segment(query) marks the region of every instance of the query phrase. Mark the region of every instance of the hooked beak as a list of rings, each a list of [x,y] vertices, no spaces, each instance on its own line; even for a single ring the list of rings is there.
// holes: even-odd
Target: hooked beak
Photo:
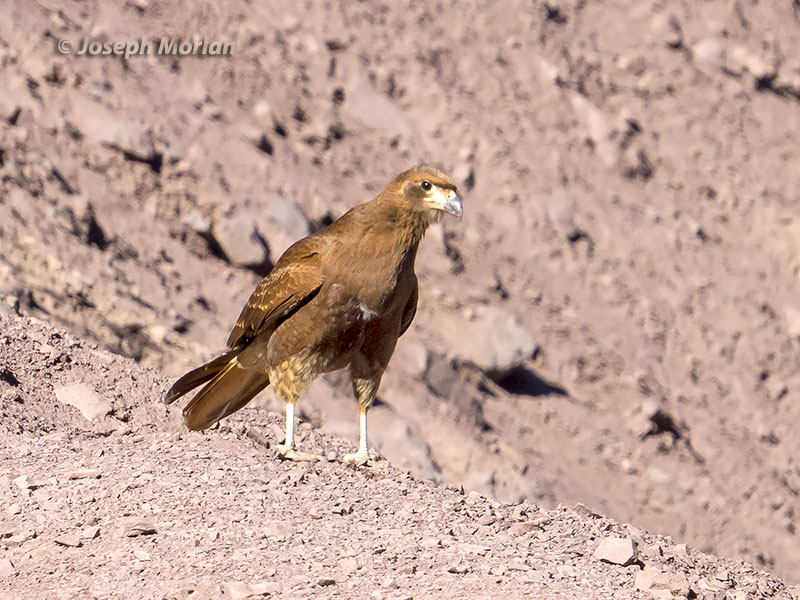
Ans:
[[[460,220],[462,219],[463,213],[462,201],[455,191],[450,189],[443,190],[433,198],[433,202],[434,208],[441,210],[455,216]]]

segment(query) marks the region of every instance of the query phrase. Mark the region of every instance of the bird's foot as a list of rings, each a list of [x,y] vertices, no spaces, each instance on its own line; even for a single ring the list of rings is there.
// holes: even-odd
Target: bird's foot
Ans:
[[[368,467],[377,467],[379,463],[367,452],[358,452],[346,455],[342,458],[342,462],[346,464],[351,464],[357,467],[365,466]]]
[[[299,452],[292,446],[282,444],[277,447],[276,457],[280,460],[287,460],[299,462],[314,462],[320,460],[318,456],[311,454]]]

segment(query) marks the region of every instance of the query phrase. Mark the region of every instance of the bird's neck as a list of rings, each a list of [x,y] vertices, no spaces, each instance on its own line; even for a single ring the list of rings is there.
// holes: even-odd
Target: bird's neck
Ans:
[[[417,211],[398,204],[391,195],[384,192],[385,196],[383,194],[377,198],[376,207],[382,215],[375,221],[385,224],[387,234],[394,239],[398,247],[411,252],[415,254],[421,240],[431,223],[431,214],[425,211]]]
[[[398,266],[413,268],[415,259],[419,245],[430,224],[430,219],[428,215],[415,211],[398,209],[392,219],[387,221],[388,226],[391,231],[390,235],[394,242],[394,246],[398,261]]]
[[[377,212],[363,231],[362,242],[372,249],[363,266],[378,280],[386,280],[387,285],[393,286],[402,272],[409,270],[413,272],[415,260],[419,244],[430,223],[430,219],[424,214],[399,207],[394,204],[372,205]]]

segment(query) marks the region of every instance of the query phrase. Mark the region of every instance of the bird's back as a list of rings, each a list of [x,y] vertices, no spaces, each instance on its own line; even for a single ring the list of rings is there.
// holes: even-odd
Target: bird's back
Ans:
[[[323,372],[343,368],[371,337],[385,339],[392,349],[400,332],[402,312],[416,287],[416,278],[413,273],[415,246],[411,247],[392,236],[392,223],[387,221],[374,201],[355,207],[327,228],[298,242],[287,251],[276,264],[275,269],[290,268],[296,261],[306,259],[311,254],[317,260],[323,283],[314,298],[282,322],[270,335],[267,362],[276,364],[292,356],[314,355],[314,371]]]

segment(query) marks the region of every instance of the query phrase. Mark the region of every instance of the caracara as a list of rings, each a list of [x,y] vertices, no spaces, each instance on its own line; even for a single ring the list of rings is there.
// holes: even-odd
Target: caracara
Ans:
[[[419,288],[414,268],[418,246],[428,226],[447,212],[461,219],[462,204],[452,180],[436,169],[420,165],[398,175],[372,200],[354,207],[329,226],[297,242],[285,251],[269,274],[257,286],[242,311],[228,339],[229,351],[178,379],[165,397],[168,404],[200,385],[205,384],[183,410],[186,426],[192,430],[203,430],[243,407],[269,384],[286,404],[285,440],[277,452],[285,459],[304,460],[313,457],[296,451],[294,437],[294,407],[312,380],[320,374],[348,367],[360,415],[360,439],[358,451],[342,459],[359,465],[371,463],[367,438],[367,415],[399,337],[408,329],[415,315]]]

